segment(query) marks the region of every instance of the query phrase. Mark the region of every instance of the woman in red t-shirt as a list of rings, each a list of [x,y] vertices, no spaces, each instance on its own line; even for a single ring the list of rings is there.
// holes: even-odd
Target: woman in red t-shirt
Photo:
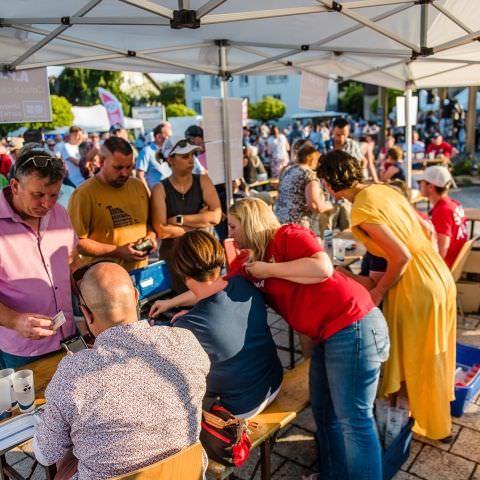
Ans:
[[[239,201],[230,209],[228,217],[229,231],[240,247],[251,250],[250,260],[243,266],[243,271],[265,295],[267,303],[281,315],[294,329],[308,336],[315,342],[310,369],[310,399],[317,427],[319,469],[322,479],[382,479],[380,446],[373,416],[373,404],[376,394],[381,364],[389,355],[389,342],[387,326],[382,314],[374,305],[367,290],[355,281],[334,270],[330,260],[313,233],[302,226],[290,224],[281,226],[271,209],[261,199],[247,198]]]

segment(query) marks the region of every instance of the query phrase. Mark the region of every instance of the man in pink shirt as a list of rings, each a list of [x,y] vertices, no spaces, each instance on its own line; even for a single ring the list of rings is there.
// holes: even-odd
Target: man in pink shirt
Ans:
[[[31,144],[20,152],[15,165],[15,173],[8,187],[0,192],[0,363],[2,367],[15,368],[61,348],[60,342],[75,333],[71,296],[69,263],[75,249],[77,240],[66,210],[56,203],[65,173],[64,161],[54,158],[38,144]],[[55,331],[52,325],[52,318],[61,310],[65,315],[66,323]]]
[[[458,202],[448,196],[448,190],[452,180],[451,174],[445,166],[432,166],[427,168],[424,172],[415,178],[419,183],[421,192],[423,196],[427,197],[433,206],[431,212],[431,220],[437,233],[439,253],[450,268],[451,268],[457,256],[463,245],[468,240],[467,227],[467,220],[465,216],[463,206]]]

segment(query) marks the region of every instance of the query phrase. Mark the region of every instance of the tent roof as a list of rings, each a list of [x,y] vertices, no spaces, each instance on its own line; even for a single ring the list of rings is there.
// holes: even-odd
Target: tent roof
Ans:
[[[469,0],[297,0],[131,0],[71,0],[64,2],[57,0],[24,0],[15,2],[2,2],[0,9],[1,64],[7,69],[23,69],[52,65],[66,65],[105,69],[151,72],[225,74],[220,68],[219,40],[226,40],[227,74],[283,74],[305,70],[332,79],[353,79],[389,87],[404,88],[408,85],[422,87],[476,85],[480,76],[480,11],[477,2]],[[200,26],[195,29],[181,27],[189,21]],[[189,19],[177,22],[181,8]]]
[[[110,130],[110,124],[107,112],[103,105],[98,104],[93,106],[85,107],[72,107],[72,112],[74,116],[73,124],[82,128],[89,132],[104,132]],[[143,130],[143,120],[124,117],[125,129],[139,129]]]

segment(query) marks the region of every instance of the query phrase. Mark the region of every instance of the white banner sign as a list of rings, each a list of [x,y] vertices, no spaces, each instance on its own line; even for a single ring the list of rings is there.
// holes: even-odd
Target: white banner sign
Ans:
[[[26,70],[11,72],[0,72],[0,123],[33,122],[49,122],[52,118],[51,112],[50,95],[46,68],[40,68],[38,69]]]
[[[224,146],[223,144],[225,140],[229,146],[230,160],[231,178],[235,179],[243,176],[242,133],[242,99],[234,98],[225,99],[226,105],[228,112],[228,130],[229,138],[227,139],[223,128],[222,113],[222,99],[205,97],[201,101],[202,105],[204,136],[206,151],[206,158],[208,173],[214,184],[224,183],[226,180],[225,169]]]
[[[326,107],[328,92],[328,80],[309,73],[303,72],[302,75],[300,92],[299,105],[300,108],[322,111],[326,111]]]
[[[396,98],[396,117],[397,121],[396,124],[398,127],[402,127],[406,126],[406,96],[400,96]],[[418,108],[418,96],[411,96],[410,113],[411,126],[416,125],[417,120]]]

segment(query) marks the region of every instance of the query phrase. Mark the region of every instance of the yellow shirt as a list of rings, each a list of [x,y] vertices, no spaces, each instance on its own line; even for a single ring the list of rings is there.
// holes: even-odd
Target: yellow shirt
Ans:
[[[149,209],[149,199],[147,191],[142,181],[132,177],[120,188],[113,187],[94,177],[82,184],[75,190],[70,199],[68,207],[68,212],[75,230],[80,239],[88,238],[102,243],[120,246],[131,242],[135,242],[147,234],[147,228]],[[147,265],[148,259],[137,262],[129,262],[119,259],[109,257],[129,271]],[[81,255],[81,264],[91,263],[100,259]]]

